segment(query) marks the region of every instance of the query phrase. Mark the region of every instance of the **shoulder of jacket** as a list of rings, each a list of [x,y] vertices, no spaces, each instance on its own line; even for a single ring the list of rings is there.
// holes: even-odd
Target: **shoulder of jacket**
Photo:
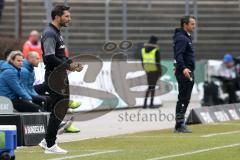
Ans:
[[[25,73],[30,71],[25,67],[22,67],[20,73]]]
[[[9,76],[9,74],[17,74],[18,71],[16,69],[12,68],[7,68],[2,70],[2,74],[6,74],[6,76]]]
[[[42,38],[54,37],[55,39],[56,35],[56,34],[54,30],[52,30],[48,29],[50,30],[45,30],[42,35]]]
[[[187,38],[185,35],[180,35],[176,37],[175,40],[176,41],[189,42],[188,36]]]

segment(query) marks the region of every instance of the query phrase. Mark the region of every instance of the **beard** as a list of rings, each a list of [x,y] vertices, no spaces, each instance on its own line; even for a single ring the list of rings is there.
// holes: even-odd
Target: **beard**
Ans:
[[[68,27],[69,22],[64,22],[62,21],[59,23],[61,27]]]

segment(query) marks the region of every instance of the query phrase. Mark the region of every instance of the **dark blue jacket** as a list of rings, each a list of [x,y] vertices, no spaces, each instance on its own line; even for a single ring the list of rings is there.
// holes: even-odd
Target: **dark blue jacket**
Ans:
[[[11,64],[9,63],[4,63],[2,66],[2,70],[0,74],[0,96],[4,96],[12,100],[14,100],[20,98],[27,100],[32,100],[31,96],[29,95],[23,87],[20,82],[20,69],[18,69]]]
[[[174,57],[176,61],[176,74],[182,74],[183,70],[186,68],[191,69],[189,70],[194,71],[195,67],[195,52],[193,47],[192,40],[191,36],[185,31],[181,28],[179,28],[175,30],[175,33],[173,37],[174,45]]]
[[[23,67],[21,68],[20,77],[21,82],[23,86],[28,93],[28,94],[32,96],[36,96],[38,95],[35,90],[33,86],[35,79],[34,67],[26,60],[24,60],[23,63]]]

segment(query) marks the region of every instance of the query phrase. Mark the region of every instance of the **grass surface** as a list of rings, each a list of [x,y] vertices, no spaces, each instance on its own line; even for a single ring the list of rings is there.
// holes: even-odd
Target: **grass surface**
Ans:
[[[163,130],[147,132],[117,136],[105,138],[93,139],[59,144],[62,148],[66,149],[70,152],[65,155],[46,155],[40,147],[35,147],[21,148],[16,150],[16,156],[17,160],[45,160],[50,159],[63,160],[67,159],[76,160],[148,160],[160,159],[177,160],[229,160],[240,160],[240,121],[231,122],[209,125],[200,125],[190,126],[194,133],[189,134],[176,134],[171,130]],[[210,134],[216,134],[209,137],[201,137]],[[218,134],[223,133],[225,134]]]

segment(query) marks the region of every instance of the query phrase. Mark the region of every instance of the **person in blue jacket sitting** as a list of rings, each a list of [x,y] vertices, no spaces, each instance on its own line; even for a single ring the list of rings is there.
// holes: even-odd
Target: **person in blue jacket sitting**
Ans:
[[[23,61],[23,56],[21,52],[22,51],[12,51],[8,57],[7,62],[3,64],[1,68],[0,79],[0,96],[3,96],[8,98],[12,101],[14,109],[20,112],[40,112],[44,110],[39,105],[35,104],[32,102],[32,98],[24,88],[21,83],[20,80],[20,73]]]
[[[35,90],[34,87],[35,76],[34,67],[38,67],[39,62],[40,58],[38,53],[34,51],[28,53],[26,59],[23,60],[23,65],[21,69],[20,76],[21,82],[24,88],[32,98],[32,101],[37,104],[41,106],[44,110],[44,111],[51,112],[52,108],[51,99],[49,96],[43,95],[38,94]],[[59,130],[59,133],[63,132],[63,131],[72,133],[76,133],[80,131],[79,129],[72,124],[72,120],[68,120],[70,121],[63,122]]]
[[[51,105],[50,101],[51,103],[50,97],[46,96],[39,95],[35,90],[33,84],[34,86],[35,76],[34,67],[38,67],[39,61],[40,58],[38,53],[34,51],[30,52],[29,52],[26,58],[26,59],[23,60],[23,65],[21,69],[20,75],[20,79],[22,84],[24,88],[31,97],[33,102],[43,107],[44,110],[50,112],[51,108],[50,105]]]

